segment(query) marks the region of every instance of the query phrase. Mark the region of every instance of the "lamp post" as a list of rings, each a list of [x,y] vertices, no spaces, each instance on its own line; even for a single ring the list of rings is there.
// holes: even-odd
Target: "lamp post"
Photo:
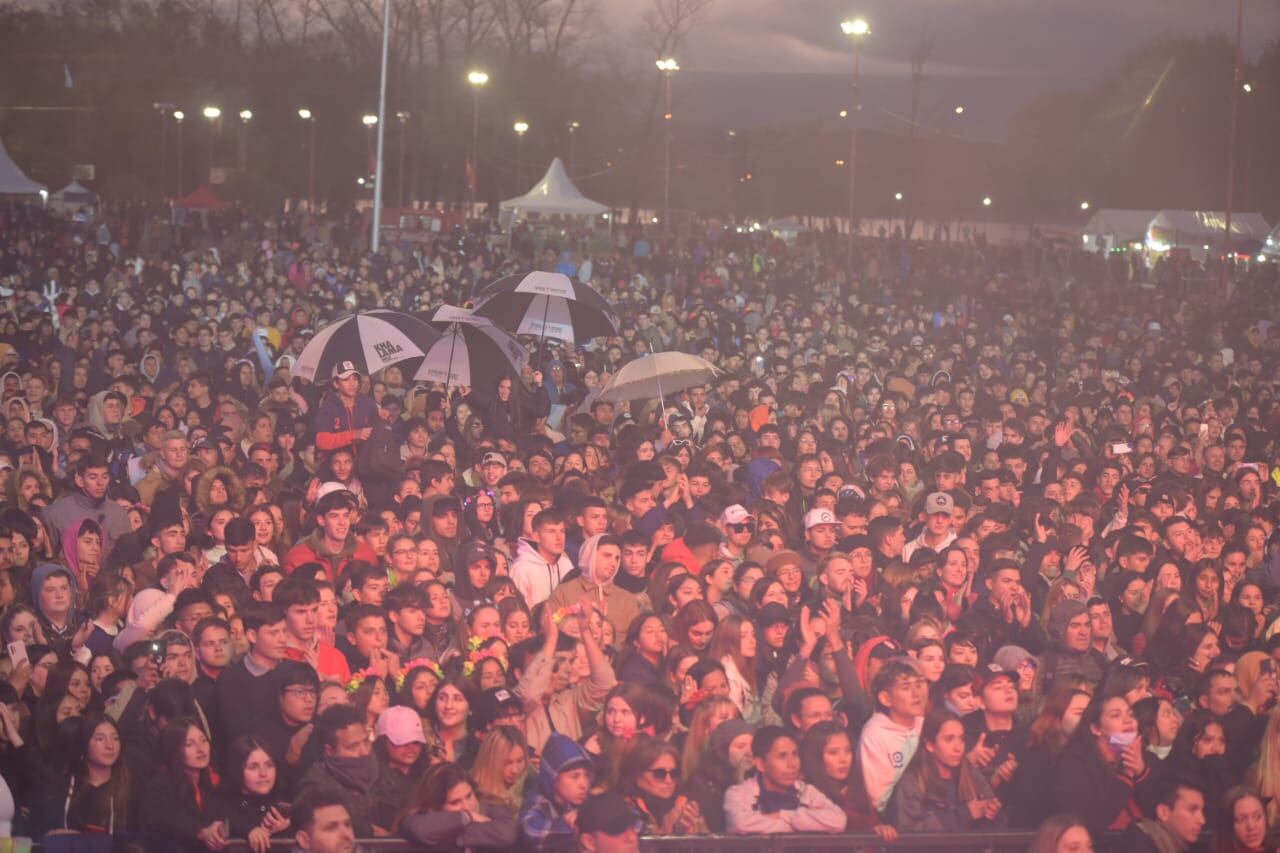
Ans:
[[[239,117],[241,121],[239,129],[239,137],[238,141],[239,153],[239,167],[243,172],[247,167],[247,127],[253,116],[251,109],[242,109],[239,113]]]
[[[315,120],[314,115],[310,109],[304,107],[297,110],[298,117],[309,124],[308,180],[308,212],[314,212],[315,185]]]
[[[403,208],[405,204],[405,170],[407,143],[407,124],[411,114],[407,111],[397,111],[396,117],[400,125],[400,139],[398,187],[398,205]]]
[[[161,130],[159,152],[159,185],[163,196],[168,190],[166,165],[167,153],[167,128],[168,114],[174,110],[174,105],[170,103],[156,102],[152,106],[160,116],[160,126]]]
[[[379,251],[382,208],[384,193],[384,172],[383,163],[385,138],[386,98],[388,75],[390,29],[392,0],[383,0],[383,26],[381,52],[376,155],[374,178],[373,212],[371,226],[371,251],[375,254]]]
[[[669,226],[670,214],[670,184],[672,129],[673,114],[672,109],[672,83],[674,74],[679,71],[680,67],[676,59],[669,57],[656,60],[656,67],[665,77],[665,105],[664,120],[665,124],[664,145],[664,176],[662,226],[665,233]]]
[[[215,133],[218,120],[221,115],[221,111],[219,107],[210,105],[203,108],[202,114],[209,122],[208,165],[209,173],[207,179],[209,183],[212,183],[212,173],[214,162],[214,155]]]
[[[847,254],[847,274],[853,278],[854,248],[856,229],[855,209],[856,197],[856,163],[858,120],[860,109],[860,47],[863,37],[869,34],[870,28],[867,21],[861,17],[842,21],[841,26],[842,33],[852,40],[853,48],[853,108],[851,112],[848,206],[849,230],[849,240]]]
[[[568,148],[568,170],[571,175],[574,167],[574,152],[576,131],[580,129],[581,125],[579,121],[575,120],[571,120],[567,122],[567,126],[569,137]]]
[[[989,221],[989,212],[993,202],[992,198],[989,196],[985,196],[982,200],[982,204],[984,212],[984,227],[983,232],[984,240],[986,240]]]
[[[376,167],[375,159],[374,140],[374,131],[378,123],[378,116],[374,114],[366,114],[362,116],[362,124],[366,127],[367,133],[367,156],[368,164],[365,174],[367,175],[375,171]]]
[[[471,70],[467,76],[467,81],[472,86],[473,94],[473,124],[471,162],[471,168],[468,176],[471,202],[471,214],[474,215],[477,203],[478,187],[478,139],[479,117],[479,98],[480,92],[489,82],[489,74],[482,70]]]
[[[184,195],[182,128],[185,117],[185,113],[181,110],[175,110],[173,114],[177,127],[177,197],[180,198]]]
[[[528,122],[522,120],[517,120],[513,125],[513,130],[517,137],[517,169],[522,185],[525,180],[525,176],[523,168],[523,139],[529,128]]]
[[[1232,79],[1231,113],[1228,133],[1226,206],[1225,211],[1223,257],[1219,272],[1219,287],[1222,294],[1227,295],[1229,266],[1233,266],[1232,239],[1232,223],[1233,213],[1239,97],[1241,92],[1252,92],[1252,86],[1242,82],[1242,44],[1244,9],[1244,0],[1238,0],[1236,37],[1234,51],[1234,67]]]

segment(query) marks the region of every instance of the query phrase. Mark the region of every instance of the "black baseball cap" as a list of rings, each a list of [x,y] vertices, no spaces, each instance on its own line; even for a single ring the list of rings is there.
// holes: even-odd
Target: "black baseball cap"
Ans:
[[[619,836],[631,829],[639,832],[645,824],[640,816],[620,794],[611,791],[590,796],[583,804],[578,811],[577,828],[580,834],[600,832],[612,836]]]

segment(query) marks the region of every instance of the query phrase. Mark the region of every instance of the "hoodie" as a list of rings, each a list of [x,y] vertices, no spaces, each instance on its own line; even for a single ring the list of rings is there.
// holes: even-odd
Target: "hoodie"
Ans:
[[[516,557],[510,568],[509,574],[528,606],[532,608],[548,599],[564,577],[570,573],[574,568],[567,555],[561,553],[554,563],[547,562],[541,555],[533,542],[523,538],[519,540]]]
[[[895,787],[917,749],[924,718],[917,719],[911,727],[904,727],[894,721],[885,713],[877,712],[866,723],[859,739],[857,761],[862,770],[867,792],[878,813],[884,812]]]
[[[72,638],[80,626],[81,618],[78,608],[78,590],[75,578],[70,570],[63,566],[53,563],[42,563],[33,571],[30,585],[32,602],[40,618],[49,645],[63,658],[69,655]],[[64,626],[55,626],[43,608],[41,592],[44,585],[49,578],[58,574],[62,575],[70,582],[70,606]]]
[[[617,637],[625,637],[628,629],[642,609],[635,595],[614,584],[618,572],[603,581],[596,575],[596,551],[600,540],[606,534],[597,534],[587,539],[580,550],[579,559],[580,573],[556,586],[547,599],[547,606],[554,613],[564,607],[574,605],[587,598],[602,604],[605,616],[613,626]]]
[[[536,786],[528,792],[520,812],[519,825],[521,839],[530,850],[575,850],[577,832],[565,818],[566,813],[573,810],[555,796],[555,784],[557,777],[563,772],[581,766],[590,770],[595,767],[593,760],[583,747],[564,734],[553,733],[543,748]]]

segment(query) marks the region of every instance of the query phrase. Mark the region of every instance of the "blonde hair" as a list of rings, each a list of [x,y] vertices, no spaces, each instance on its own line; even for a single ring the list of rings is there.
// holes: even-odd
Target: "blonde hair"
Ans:
[[[1257,762],[1251,769],[1247,781],[1255,787],[1265,804],[1268,827],[1275,827],[1280,821],[1280,765],[1280,714],[1272,713],[1268,719],[1262,744],[1262,749]]]
[[[721,709],[728,709],[733,717],[741,718],[741,713],[735,704],[728,698],[719,696],[709,696],[701,701],[694,710],[685,741],[681,764],[682,778],[689,779],[702,765],[707,755],[709,738],[711,733],[710,723],[713,716]]]
[[[509,786],[505,785],[504,769],[507,756],[511,749],[518,746],[528,754],[526,739],[521,731],[515,727],[499,725],[493,728],[481,739],[471,774],[478,795],[501,804],[510,810],[513,816],[519,812],[527,773]]]

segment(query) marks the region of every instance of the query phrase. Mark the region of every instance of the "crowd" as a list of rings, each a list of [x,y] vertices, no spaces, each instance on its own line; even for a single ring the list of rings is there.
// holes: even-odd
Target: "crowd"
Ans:
[[[0,211],[0,497],[0,833],[44,837],[47,849],[94,833],[153,850],[219,851],[238,839],[260,853],[277,837],[316,853],[354,850],[360,838],[398,835],[426,849],[635,850],[642,835],[872,832],[889,848],[905,833],[1038,829],[1033,850],[1269,851],[1280,828],[1280,712],[1277,708],[1280,450],[1280,344],[1269,268],[1238,273],[1224,293],[1171,261],[1145,286],[1073,248],[866,240],[846,271],[843,245],[820,238],[797,245],[710,226],[669,240],[652,233],[498,240],[476,231],[362,252],[358,222],[221,214],[173,227],[126,208],[84,226],[17,205]],[[312,334],[351,309],[459,304],[502,273],[532,269],[564,272],[596,287],[622,318],[618,338],[545,346],[520,372],[484,389],[415,385],[397,365],[368,377],[346,362],[309,385],[289,370]],[[605,403],[599,388],[626,361],[668,348],[701,354],[723,369],[712,383],[653,401]],[[390,430],[400,466],[365,451]]]

